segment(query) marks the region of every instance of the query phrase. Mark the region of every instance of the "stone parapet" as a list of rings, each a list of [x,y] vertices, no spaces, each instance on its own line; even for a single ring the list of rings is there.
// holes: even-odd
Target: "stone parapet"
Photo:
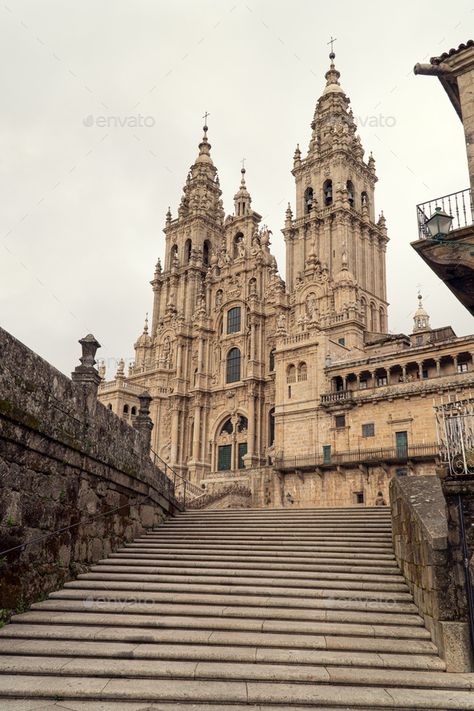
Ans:
[[[0,607],[7,610],[25,606],[61,585],[89,564],[107,555],[120,545],[161,522],[165,516],[178,510],[172,483],[151,461],[143,434],[129,426],[90,395],[97,387],[93,363],[78,366],[73,381],[58,371],[6,332],[0,328],[0,553],[6,551],[0,564]]]
[[[448,671],[471,671],[472,663],[468,616],[463,579],[455,560],[457,553],[451,542],[448,509],[440,481],[437,476],[418,476],[414,477],[393,477],[390,486],[394,549],[397,560],[412,593],[416,604],[434,641],[446,663]]]

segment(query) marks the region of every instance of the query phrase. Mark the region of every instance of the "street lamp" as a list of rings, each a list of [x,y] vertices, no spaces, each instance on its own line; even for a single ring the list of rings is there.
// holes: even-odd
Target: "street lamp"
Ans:
[[[438,243],[447,244],[452,247],[454,252],[474,247],[474,243],[470,242],[460,242],[457,240],[448,239],[454,217],[443,211],[441,207],[436,207],[434,213],[424,222],[424,227],[428,235],[427,240],[433,243]],[[470,256],[474,256],[474,249],[469,252]]]
[[[449,215],[443,211],[441,207],[436,207],[435,211],[425,223],[427,229],[431,238],[439,241],[443,241],[446,238],[450,231],[453,220],[453,216]]]

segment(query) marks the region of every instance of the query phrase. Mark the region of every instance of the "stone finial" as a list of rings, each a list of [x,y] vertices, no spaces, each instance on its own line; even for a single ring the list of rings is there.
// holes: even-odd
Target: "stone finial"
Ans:
[[[81,365],[77,366],[71,376],[74,386],[86,413],[88,417],[93,417],[96,412],[98,387],[101,381],[101,377],[94,367],[95,363],[95,356],[100,344],[91,333],[79,340],[82,350],[82,356],[79,358]]]
[[[169,206],[166,215],[166,225],[168,225],[171,223],[172,217],[171,211]]]
[[[125,362],[123,358],[121,358],[118,363],[118,365],[116,373],[116,378],[124,378],[125,376]]]
[[[298,143],[297,146],[295,150],[293,159],[295,168],[301,165],[301,151]]]
[[[88,334],[88,335],[78,341],[82,347],[82,355],[79,360],[84,367],[92,367],[96,364],[95,357],[97,350],[101,347],[99,342],[95,338],[92,334]]]
[[[106,376],[106,366],[105,362],[102,358],[99,362],[98,369],[99,376],[100,376],[102,380],[105,380]]]

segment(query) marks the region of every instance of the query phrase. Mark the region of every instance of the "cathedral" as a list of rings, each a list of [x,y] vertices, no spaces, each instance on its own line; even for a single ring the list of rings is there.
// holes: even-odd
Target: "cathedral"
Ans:
[[[271,232],[254,209],[242,167],[240,185],[234,197],[234,215],[225,215],[206,125],[197,156],[188,173],[176,217],[168,209],[164,231],[166,244],[163,266],[158,259],[152,282],[153,313],[135,344],[135,358],[126,375],[123,360],[109,382],[102,364],[99,398],[112,411],[132,424],[138,412],[139,396],[145,389],[151,395],[152,455],[188,481],[188,500],[202,507],[248,506],[261,507],[382,505],[387,502],[390,477],[435,472],[438,450],[434,403],[467,393],[473,383],[474,336],[457,338],[450,326],[433,328],[420,296],[411,334],[389,334],[386,271],[387,228],[383,214],[375,215],[374,194],[377,179],[373,154],[366,158],[332,52],[324,90],[316,104],[307,154],[296,148],[292,169],[296,190],[294,205],[287,207],[283,231],[286,247],[286,282],[282,279],[270,247]]]

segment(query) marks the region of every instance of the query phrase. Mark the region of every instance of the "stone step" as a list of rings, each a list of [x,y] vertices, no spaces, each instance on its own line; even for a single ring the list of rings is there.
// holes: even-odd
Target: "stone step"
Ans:
[[[99,665],[97,659],[89,658],[72,658],[68,656],[7,655],[0,656],[0,675],[13,673],[30,674],[49,674],[72,677],[106,677],[115,678],[123,676],[136,679],[164,679],[168,678],[189,679],[229,680],[308,683],[313,684],[350,684],[356,686],[366,685],[439,689],[470,690],[474,689],[474,674],[437,673],[430,671],[414,671],[377,668],[373,670],[337,666],[291,665],[279,665],[264,663],[255,663],[197,662],[192,661],[102,658]]]
[[[262,524],[241,522],[237,523],[230,522],[214,523],[210,522],[192,523],[185,523],[178,521],[173,523],[168,522],[159,528],[147,532],[144,536],[155,535],[160,533],[181,532],[194,532],[211,531],[215,533],[244,531],[250,533],[267,534],[298,533],[325,532],[349,532],[378,533],[389,534],[392,529],[390,520],[378,522],[346,522],[337,523],[333,522],[289,522],[285,524],[269,523]]]
[[[363,611],[372,612],[395,612],[407,614],[413,613],[418,614],[418,610],[411,599],[405,602],[392,600],[387,598],[375,599],[343,597],[322,598],[312,597],[307,598],[260,595],[236,595],[192,593],[188,591],[178,592],[168,592],[148,594],[145,600],[145,593],[135,597],[124,592],[104,594],[67,589],[52,593],[48,600],[32,605],[33,610],[38,605],[42,605],[44,609],[58,609],[59,601],[87,601],[87,605],[92,605],[94,600],[100,600],[100,604],[116,602],[129,610],[139,614],[144,611],[152,614],[154,603],[163,603],[178,602],[184,604],[207,604],[224,606],[267,607],[287,608],[292,609],[323,609]]]
[[[390,685],[374,686],[298,683],[272,683],[257,681],[227,681],[174,679],[136,679],[133,684],[125,678],[47,675],[43,676],[6,674],[0,676],[0,693],[6,696],[47,699],[52,698],[110,701],[132,700],[148,703],[167,701],[193,703],[207,702],[248,705],[276,704],[290,709],[296,705],[311,706],[318,708],[325,705],[334,708],[349,707],[356,708],[364,706],[389,709],[406,708],[414,709],[474,710],[474,696],[470,690],[434,689],[406,687],[401,689]]]
[[[107,576],[91,573],[79,575],[76,580],[65,583],[65,587],[99,589],[132,590],[137,592],[162,590],[164,585],[174,584],[194,587],[198,585],[211,586],[217,590],[223,587],[231,586],[246,590],[250,587],[258,592],[261,588],[294,589],[299,590],[307,588],[313,591],[318,589],[335,590],[368,591],[399,592],[409,594],[407,584],[401,577],[395,582],[389,581],[377,582],[377,577],[367,580],[362,576],[355,576],[337,579],[330,576],[325,576],[308,580],[302,578],[294,579],[290,576],[282,577],[245,576],[241,575],[216,575],[197,573],[193,574],[172,575],[164,574],[150,576],[148,581],[141,575],[123,576]]]
[[[96,625],[87,625],[75,626],[57,625],[56,634],[62,638],[75,639],[87,639],[117,641],[182,644],[181,645],[193,644],[200,645],[271,647],[298,649],[360,651],[379,652],[413,655],[419,654],[428,655],[437,653],[435,645],[428,639],[407,639],[368,637],[361,636],[297,634],[278,632],[241,631],[227,630],[158,628],[136,629],[132,627],[114,626],[101,626],[100,622]],[[52,634],[54,625],[47,625],[42,634]],[[18,629],[19,634],[26,634],[22,624]]]
[[[165,615],[176,616],[217,617],[226,620],[237,618],[243,618],[257,620],[288,620],[316,622],[332,622],[362,625],[376,625],[420,627],[424,629],[423,620],[418,614],[412,613],[384,612],[371,612],[347,609],[312,609],[302,608],[298,609],[269,607],[250,607],[186,604],[173,603],[167,604],[153,603],[151,612],[147,607],[145,612],[130,613],[130,606],[103,600],[94,601],[88,598],[79,601],[48,600],[43,603],[37,603],[35,609],[15,616],[14,621],[18,623],[69,624],[70,619],[76,619],[76,615],[82,615],[81,619],[87,624],[94,623],[99,613],[105,624],[113,619],[115,624],[128,626],[130,619],[136,626],[153,627],[160,626],[161,617]],[[8,626],[0,630],[0,636],[8,636],[12,630]]]
[[[120,641],[128,641],[177,644],[194,644],[228,646],[277,647],[295,649],[322,649],[342,650],[356,652],[385,652],[399,654],[437,654],[436,646],[428,639],[404,639],[360,636],[354,635],[324,635],[277,632],[242,631],[236,630],[141,628],[108,625],[103,626],[97,625],[83,625],[76,627],[77,633],[82,633],[85,639]]]
[[[309,587],[305,587],[288,584],[284,585],[276,580],[274,585],[240,584],[194,583],[185,580],[167,583],[122,583],[118,582],[107,584],[100,581],[77,580],[66,583],[62,591],[52,594],[51,598],[67,592],[82,592],[89,596],[98,595],[105,590],[109,596],[113,594],[118,595],[123,599],[134,599],[138,596],[144,600],[153,600],[156,593],[167,592],[181,592],[210,594],[235,595],[255,594],[269,596],[292,597],[316,599],[342,599],[383,600],[388,604],[395,601],[409,602],[413,599],[405,584],[401,591],[397,585],[370,583],[357,585],[353,583],[349,586],[339,582],[329,582],[316,583]]]
[[[106,641],[82,637],[56,637],[46,631],[42,637],[34,636],[34,628],[30,638],[0,639],[0,649],[3,654],[18,655],[82,657],[129,659],[152,659],[168,661],[223,662],[238,664],[248,662],[254,664],[280,664],[300,666],[310,665],[386,669],[429,671],[444,672],[445,666],[438,656],[433,654],[399,654],[336,650],[317,650],[244,646],[218,646],[170,644],[162,643],[158,644],[129,641]]]
[[[405,584],[405,580],[400,572],[393,574],[383,572],[344,572],[331,570],[326,572],[315,571],[281,570],[276,566],[274,570],[262,569],[252,569],[236,567],[230,570],[228,566],[217,567],[213,566],[190,566],[182,567],[162,565],[144,568],[129,566],[96,565],[91,567],[91,572],[79,575],[77,579],[135,581],[152,582],[165,576],[182,577],[205,577],[209,579],[221,576],[225,578],[257,580],[286,579],[298,580],[299,584],[305,581],[311,582],[324,580],[353,582],[377,582]]]
[[[199,518],[212,519],[220,517],[242,517],[245,519],[277,517],[279,519],[284,520],[288,517],[332,516],[341,517],[353,515],[359,515],[365,518],[385,515],[390,517],[390,509],[388,506],[384,507],[377,507],[362,505],[344,507],[311,507],[289,508],[277,508],[267,509],[261,508],[229,509],[221,510],[217,509],[197,510],[188,509],[177,516],[177,520],[183,520],[189,518]]]
[[[391,534],[381,533],[331,533],[322,531],[318,533],[290,533],[286,534],[278,533],[247,533],[243,531],[233,533],[225,531],[216,535],[211,531],[206,533],[198,531],[191,532],[179,531],[171,531],[164,533],[147,536],[145,541],[134,541],[133,545],[150,545],[150,543],[158,543],[170,541],[214,541],[237,542],[255,541],[262,543],[297,545],[308,545],[312,543],[329,544],[336,542],[340,545],[345,544],[362,543],[372,548],[386,548],[392,545]]]
[[[232,565],[239,563],[257,568],[261,565],[280,566],[292,567],[294,565],[303,570],[310,569],[318,570],[321,566],[356,570],[361,566],[366,568],[370,565],[371,569],[383,569],[399,571],[394,561],[388,557],[374,559],[368,558],[360,561],[355,557],[347,558],[318,554],[317,559],[312,554],[290,556],[275,554],[265,556],[261,555],[225,554],[190,552],[181,551],[176,553],[165,550],[156,554],[154,558],[160,565],[162,561],[185,561],[193,564],[197,561],[207,564],[221,564],[232,563]],[[107,558],[97,562],[102,565],[121,565],[132,564],[136,566],[148,566],[149,562],[145,559],[138,558],[132,555],[120,554],[115,559],[116,554],[112,554]]]
[[[342,622],[297,620],[263,619],[247,617],[200,616],[194,615],[180,616],[169,614],[162,614],[158,620],[123,613],[105,614],[100,607],[87,607],[88,612],[84,612],[84,608],[74,613],[63,614],[61,619],[49,612],[33,612],[20,616],[15,617],[14,623],[46,625],[54,624],[81,625],[128,626],[136,628],[197,629],[233,631],[250,631],[291,633],[321,635],[382,637],[402,639],[430,639],[430,633],[422,626],[405,626],[401,624],[369,624]],[[11,629],[8,634],[14,634],[15,630]]]
[[[286,557],[297,551],[298,556],[306,554],[313,558],[339,558],[341,554],[349,558],[356,553],[359,560],[369,560],[376,563],[380,560],[390,560],[393,566],[395,558],[390,548],[378,548],[373,551],[369,548],[358,546],[305,546],[252,545],[242,545],[226,546],[217,543],[213,545],[208,543],[202,544],[195,542],[185,543],[171,542],[158,544],[145,548],[130,546],[118,550],[113,556],[135,555],[139,556],[154,555],[160,552],[185,550],[191,552],[197,552],[201,554],[216,553],[247,554],[251,557],[263,553]]]
[[[224,569],[230,574],[234,571],[242,571],[250,574],[270,572],[275,575],[299,577],[309,577],[332,573],[336,580],[338,575],[373,575],[377,577],[383,576],[384,579],[399,578],[402,572],[396,567],[383,566],[320,564],[314,563],[298,564],[287,562],[255,562],[247,561],[244,556],[241,560],[203,560],[183,555],[182,557],[164,558],[158,559],[156,565],[150,565],[142,561],[137,562],[132,558],[122,561],[104,559],[97,564],[90,567],[91,572],[103,572],[108,574],[121,573],[153,574],[157,572],[169,570],[178,573],[182,568],[177,564],[182,564],[184,570],[218,571]],[[231,561],[233,566],[228,566]]]

